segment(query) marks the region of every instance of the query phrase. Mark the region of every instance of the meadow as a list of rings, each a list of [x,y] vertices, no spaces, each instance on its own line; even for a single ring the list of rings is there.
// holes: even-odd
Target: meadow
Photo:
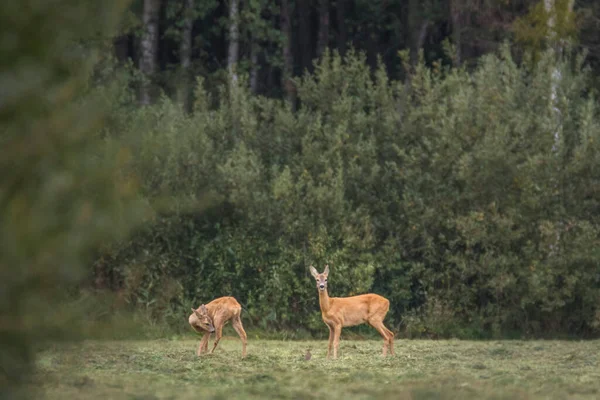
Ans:
[[[40,355],[32,384],[49,399],[75,398],[80,399],[246,399],[270,398],[291,399],[362,399],[385,398],[422,400],[431,399],[593,399],[600,397],[599,341],[471,341],[449,340],[396,340],[396,356],[385,358],[381,357],[381,340],[341,340],[339,360],[326,360],[326,341],[249,340],[248,357],[241,359],[241,342],[228,331],[214,354],[198,358],[195,353],[198,341],[189,338],[134,341],[90,341],[68,345],[53,345]],[[312,358],[305,361],[305,352],[311,348]]]

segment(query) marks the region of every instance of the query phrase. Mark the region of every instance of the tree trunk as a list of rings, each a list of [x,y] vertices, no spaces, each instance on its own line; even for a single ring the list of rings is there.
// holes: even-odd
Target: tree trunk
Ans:
[[[259,44],[253,39],[251,43],[250,56],[251,63],[250,78],[250,86],[252,93],[257,94],[258,92],[258,86],[259,64]]]
[[[557,37],[555,26],[556,26],[556,17],[559,16],[563,19],[568,20],[569,18],[569,14],[572,13],[574,0],[569,0],[566,6],[568,7],[564,10],[557,10],[557,5],[555,0],[544,0],[544,4],[546,11],[549,15],[547,23],[548,31],[548,37],[547,39],[551,50],[555,53],[557,57],[561,55],[564,49],[566,38]],[[560,118],[560,111],[557,107],[556,103],[557,93],[557,89],[562,78],[562,72],[559,68],[555,67],[550,82],[550,96],[551,106],[556,116],[557,120]],[[558,127],[554,133],[554,150],[558,152],[558,148],[560,140],[560,121],[556,121]],[[561,16],[558,12],[562,12]],[[563,20],[563,26],[565,23]]]
[[[193,83],[191,77],[191,66],[192,44],[193,40],[192,36],[192,32],[194,16],[194,0],[185,0],[182,33],[180,47],[181,69],[181,81],[178,89],[180,102],[186,111],[191,111],[191,86]]]
[[[229,38],[228,61],[228,71],[230,80],[231,88],[233,88],[237,85],[238,77],[236,69],[237,67],[239,52],[239,29],[238,12],[239,0],[230,0],[229,19]]]
[[[319,33],[317,47],[317,57],[321,57],[329,44],[329,0],[319,0]]]
[[[423,14],[419,6],[421,1],[417,0],[409,0],[408,9],[408,16],[407,20],[409,31],[408,37],[410,45],[410,57],[412,65],[416,65],[418,61],[418,54],[424,43],[429,25],[429,20],[423,17]]]
[[[143,9],[143,31],[141,41],[141,55],[139,65],[140,70],[144,76],[144,81],[141,86],[140,95],[140,104],[145,105],[150,104],[152,99],[152,80],[156,72],[157,66],[158,38],[158,21],[160,6],[159,0],[144,0]]]
[[[569,0],[565,10],[557,10],[557,5],[555,0],[544,0],[544,7],[549,16],[547,23],[548,31],[548,41],[550,49],[555,53],[557,63],[559,60],[559,56],[563,53],[566,38],[558,37],[555,27],[557,22],[555,17],[560,17],[567,20],[573,9],[573,0]],[[562,78],[562,72],[558,67],[554,67],[550,81],[550,105],[556,121],[556,128],[553,133],[554,139],[553,148],[553,152],[558,156],[561,149],[562,133],[562,120],[561,112],[557,104],[557,93],[558,87]],[[555,256],[560,250],[561,232],[564,228],[564,221],[560,220],[557,224],[555,240],[555,244],[551,246],[550,253]],[[555,188],[558,189],[559,182],[555,182]],[[563,15],[559,15],[559,11],[562,11]],[[560,194],[560,190],[555,191]]]
[[[302,71],[305,69],[310,69],[312,61],[311,42],[310,15],[310,7],[309,0],[297,0],[298,20],[299,25],[298,28],[298,41],[300,57],[300,66]]]
[[[462,64],[461,42],[461,32],[462,28],[461,23],[461,13],[462,15],[461,5],[459,4],[460,0],[450,0],[450,14],[452,30],[452,40],[455,47],[455,52],[453,61],[455,66],[458,67]]]
[[[338,29],[338,37],[337,35],[338,49],[339,53],[343,56],[345,55],[348,38],[347,26],[345,21],[346,7],[346,0],[337,0],[336,14]]]
[[[294,109],[295,104],[295,89],[292,81],[291,80],[293,73],[293,59],[291,45],[291,40],[292,30],[290,16],[289,0],[282,0],[281,5],[280,21],[281,31],[284,35],[283,56],[282,87],[285,93],[286,98]]]

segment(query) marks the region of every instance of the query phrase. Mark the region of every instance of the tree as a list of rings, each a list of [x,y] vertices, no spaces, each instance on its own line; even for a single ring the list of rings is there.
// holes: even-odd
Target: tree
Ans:
[[[337,47],[339,52],[342,56],[345,55],[348,39],[348,30],[346,20],[346,0],[336,0],[336,15],[338,31],[337,38]]]
[[[311,68],[312,58],[312,50],[311,48],[312,34],[310,13],[311,9],[309,0],[297,0],[296,2],[298,19],[298,36],[297,34],[298,42],[299,66],[301,71]]]
[[[423,3],[418,0],[409,0],[408,7],[408,15],[407,17],[409,25],[409,36],[410,56],[411,62],[414,66],[418,60],[418,52],[423,47],[430,21],[423,6]]]
[[[1,46],[0,75],[11,83],[3,86],[3,102],[0,113],[0,169],[2,176],[0,188],[0,343],[0,398],[13,399],[20,397],[19,385],[30,379],[37,351],[44,349],[50,341],[71,340],[78,335],[77,322],[82,319],[62,302],[88,272],[86,267],[94,251],[105,241],[120,239],[139,214],[128,200],[135,192],[134,186],[119,175],[120,168],[112,161],[114,156],[95,141],[101,121],[98,103],[85,94],[98,47],[111,42],[124,3],[116,0],[105,0],[98,2],[63,1],[57,6],[33,0],[22,0],[18,6],[5,2],[0,3],[0,37],[12,37],[16,46]],[[28,392],[23,398],[38,397]]]
[[[295,91],[293,83],[291,79],[293,74],[293,65],[292,40],[291,9],[289,3],[290,0],[281,0],[281,6],[280,21],[281,31],[283,35],[283,59],[282,86],[287,100],[294,108],[295,102]]]
[[[191,92],[190,88],[192,84],[191,74],[190,67],[191,69],[192,46],[193,42],[192,31],[195,14],[195,7],[194,0],[184,0],[183,19],[183,24],[181,32],[180,57],[182,79],[179,88],[178,88],[180,101],[186,111],[190,111],[191,104],[190,99]]]
[[[140,70],[145,77],[140,89],[140,104],[145,105],[151,104],[152,99],[152,82],[157,71],[157,62],[159,38],[158,28],[160,5],[160,0],[144,0],[143,7],[143,31],[140,44],[141,50],[141,55],[139,65]]]
[[[323,53],[328,46],[329,42],[329,0],[319,0],[319,30],[317,48],[317,57],[321,57]]]
[[[238,78],[237,66],[239,55],[239,21],[238,14],[239,0],[230,0],[229,9],[229,41],[227,65],[230,82],[230,86],[233,90],[237,84]]]

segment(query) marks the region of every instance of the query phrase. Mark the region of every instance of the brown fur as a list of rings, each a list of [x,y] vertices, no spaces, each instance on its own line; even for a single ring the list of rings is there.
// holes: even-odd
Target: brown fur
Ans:
[[[201,340],[197,351],[197,355],[208,352],[208,342],[213,331],[216,332],[216,339],[213,347],[210,353],[212,354],[217,346],[222,336],[222,329],[225,323],[231,320],[233,327],[239,335],[243,345],[242,352],[242,357],[246,357],[247,337],[240,318],[242,308],[235,298],[227,296],[216,299],[205,305],[203,304],[197,310],[192,309],[193,313],[189,317],[188,322],[197,333],[205,333]]]
[[[329,297],[327,289],[327,279],[329,271],[329,266],[327,265],[323,273],[319,274],[314,267],[310,267],[311,272],[317,283],[317,288],[319,292],[319,301],[323,320],[328,327],[330,331],[327,355],[329,359],[333,347],[333,359],[337,358],[337,352],[342,328],[366,323],[374,327],[382,336],[384,340],[383,351],[383,355],[386,356],[388,347],[392,356],[394,354],[393,343],[394,333],[385,327],[383,321],[389,309],[389,300],[377,294],[365,294],[356,296],[339,298]]]

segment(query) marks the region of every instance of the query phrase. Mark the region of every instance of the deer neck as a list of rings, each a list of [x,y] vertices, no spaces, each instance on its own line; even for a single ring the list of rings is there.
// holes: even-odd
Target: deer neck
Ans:
[[[326,288],[325,290],[321,291],[319,291],[319,300],[320,306],[322,313],[327,313],[329,310],[331,305],[331,301],[328,295],[328,292]]]

